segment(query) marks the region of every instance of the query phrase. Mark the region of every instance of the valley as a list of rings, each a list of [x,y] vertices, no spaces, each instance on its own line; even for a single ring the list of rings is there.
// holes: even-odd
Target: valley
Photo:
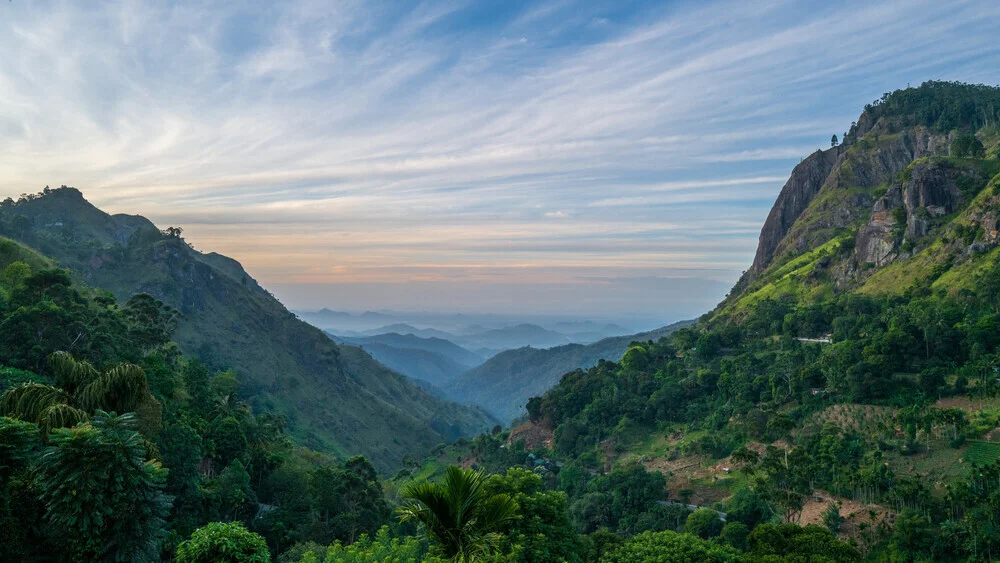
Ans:
[[[995,7],[988,2],[847,4],[619,3],[217,4],[180,1],[163,4],[0,4],[1,105],[0,228],[0,561],[239,563],[808,563],[982,562],[1000,560],[1000,86],[996,86]]]

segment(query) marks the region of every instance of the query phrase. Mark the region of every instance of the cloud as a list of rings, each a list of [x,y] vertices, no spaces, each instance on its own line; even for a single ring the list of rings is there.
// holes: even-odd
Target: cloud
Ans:
[[[470,3],[428,1],[412,7],[382,3],[297,1],[240,5],[188,2],[109,2],[97,7],[65,2],[16,2],[0,5],[0,143],[0,197],[67,183],[110,211],[145,214],[160,224],[180,224],[196,247],[235,256],[266,285],[355,283],[404,284],[419,277],[443,284],[478,284],[486,274],[496,287],[560,285],[603,276],[671,280],[685,268],[711,268],[720,284],[732,283],[752,257],[760,224],[794,164],[848,127],[865,103],[894,88],[938,78],[994,83],[1000,79],[994,28],[1000,5],[974,1],[813,4],[714,2],[698,5],[616,7],[586,2]],[[645,311],[641,291],[605,301]],[[554,307],[577,309],[580,303],[556,293]],[[460,304],[474,309],[495,299],[467,299]],[[631,285],[603,285],[603,291],[620,292]]]

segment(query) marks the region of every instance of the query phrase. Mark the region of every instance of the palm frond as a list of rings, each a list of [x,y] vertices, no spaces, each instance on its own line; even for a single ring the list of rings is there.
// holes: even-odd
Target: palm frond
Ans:
[[[477,519],[480,526],[490,529],[494,529],[508,522],[516,517],[519,506],[512,496],[505,493],[491,496],[483,501],[477,513]]]
[[[72,394],[79,388],[88,384],[97,378],[99,373],[88,361],[77,361],[69,352],[57,351],[50,355],[48,359],[50,368],[56,376],[59,387]]]
[[[102,374],[83,386],[76,395],[81,406],[88,410],[104,409],[122,412],[130,412],[135,410],[149,395],[148,385],[145,374],[141,367],[131,364],[121,364],[107,370]]]
[[[428,536],[436,540],[447,556],[457,560],[470,561],[493,552],[498,544],[500,527],[516,516],[518,505],[510,495],[502,494],[490,495],[486,486],[486,476],[480,472],[449,466],[443,483],[420,482],[407,484],[400,495],[408,500],[397,511],[400,520],[420,523]]]
[[[43,410],[38,421],[39,427],[47,434],[57,428],[65,428],[74,426],[82,422],[86,422],[89,418],[86,412],[75,408],[65,403],[57,403],[51,405]]]
[[[0,413],[29,422],[40,422],[44,411],[51,406],[71,403],[71,397],[63,390],[52,386],[36,383],[26,383],[5,391],[0,399]]]

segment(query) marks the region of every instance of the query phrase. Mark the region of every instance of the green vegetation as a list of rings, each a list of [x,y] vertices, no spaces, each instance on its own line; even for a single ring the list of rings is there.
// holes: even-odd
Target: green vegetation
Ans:
[[[172,337],[181,350],[213,371],[233,369],[241,382],[241,395],[255,410],[284,416],[289,434],[310,448],[347,458],[351,454],[363,454],[382,470],[394,470],[404,455],[422,455],[437,444],[490,428],[495,422],[485,412],[439,399],[373,360],[368,354],[354,347],[338,346],[321,331],[299,320],[245,272],[238,262],[216,254],[202,254],[186,243],[178,227],[160,230],[142,216],[109,215],[88,203],[79,191],[64,186],[0,203],[0,235],[12,238],[0,244],[0,256],[22,261],[35,271],[58,265],[69,270],[70,278],[109,291],[121,303],[128,303],[135,294],[146,293],[178,313]],[[81,358],[93,361],[87,346],[114,346],[117,342],[77,343],[66,319],[43,307],[22,311],[25,323],[11,323],[9,329],[22,331],[14,336],[0,335],[0,358],[8,358],[2,345],[12,339],[28,338],[27,327],[35,318],[47,318],[49,327],[68,327],[59,335],[43,334],[43,338],[64,338],[54,349],[67,351]],[[7,365],[42,373],[45,356],[34,355],[26,362],[2,361]],[[102,322],[103,309],[96,307],[82,323]],[[21,245],[36,249],[45,259]],[[142,303],[134,304],[139,315]],[[145,335],[131,334],[136,341]]]
[[[0,414],[0,559],[14,561],[52,560],[150,561],[174,555],[185,561],[264,561],[300,542],[353,542],[365,534],[373,534],[392,517],[376,469],[362,456],[342,462],[293,444],[285,434],[283,417],[257,412],[240,397],[242,384],[232,370],[213,373],[194,358],[184,356],[170,339],[177,324],[177,310],[147,295],[136,295],[121,307],[110,294],[76,285],[64,269],[34,269],[23,261],[0,264],[0,293],[7,297],[0,312],[3,357]],[[12,257],[31,256],[23,252],[7,254]]]
[[[555,385],[563,374],[574,369],[588,369],[603,359],[616,361],[622,357],[632,340],[644,340],[657,339],[689,324],[689,321],[682,321],[652,332],[628,337],[610,337],[588,345],[572,344],[543,349],[527,347],[504,351],[492,357],[483,364],[465,372],[448,386],[450,395],[469,403],[481,405],[500,421],[507,422],[523,414],[529,398],[540,394]]]
[[[865,106],[862,119],[872,123],[882,119],[896,129],[909,126],[924,126],[943,131],[959,130],[972,131],[1000,122],[1000,88],[984,85],[976,85],[953,82],[929,81],[916,88],[909,88],[884,94],[879,100]],[[856,135],[856,124],[847,135],[853,139]]]
[[[258,535],[248,531],[242,524],[237,522],[229,523],[216,522],[196,530],[191,538],[178,545],[175,561],[179,563],[269,563],[270,557],[266,542]]]
[[[462,562],[472,561],[494,552],[500,539],[498,529],[516,516],[518,505],[508,493],[490,493],[486,487],[484,474],[451,466],[448,470],[443,484],[427,482],[410,484],[403,491],[402,496],[409,500],[399,508],[400,521],[418,523],[428,536],[433,538],[446,558]]]
[[[296,324],[236,263],[190,250],[175,227],[161,233],[139,218],[108,217],[63,189],[0,204],[0,231],[25,239],[119,296],[81,284],[47,257],[0,239],[0,547],[1,560],[126,560],[334,562],[416,561],[620,563],[646,561],[988,561],[1000,556],[1000,276],[996,163],[980,159],[995,152],[998,88],[930,83],[883,97],[845,137],[843,166],[796,224],[773,264],[693,326],[619,345],[620,355],[562,374],[558,384],[526,400],[527,422],[454,441],[477,415],[432,400],[391,398],[415,390],[357,348],[337,347]],[[881,225],[869,221],[876,193],[895,189],[871,155],[919,128],[958,133],[952,155],[889,168],[901,183],[924,179],[921,206],[884,205]],[[859,264],[857,244],[866,226],[893,250],[883,265]],[[74,231],[56,236],[55,225],[72,211]],[[376,460],[311,451],[310,444],[338,453],[370,452]],[[248,323],[248,310],[269,320],[264,327]],[[131,294],[137,286],[156,288],[157,295]]]

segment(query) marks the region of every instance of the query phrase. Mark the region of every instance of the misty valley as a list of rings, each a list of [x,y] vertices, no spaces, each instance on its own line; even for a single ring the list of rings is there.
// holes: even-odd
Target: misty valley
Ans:
[[[11,0],[0,9],[0,326],[0,562],[359,563],[715,563],[980,562],[1000,560],[1000,92],[995,28],[1000,6],[990,2],[805,3],[656,2],[286,3],[111,2],[91,5]]]

